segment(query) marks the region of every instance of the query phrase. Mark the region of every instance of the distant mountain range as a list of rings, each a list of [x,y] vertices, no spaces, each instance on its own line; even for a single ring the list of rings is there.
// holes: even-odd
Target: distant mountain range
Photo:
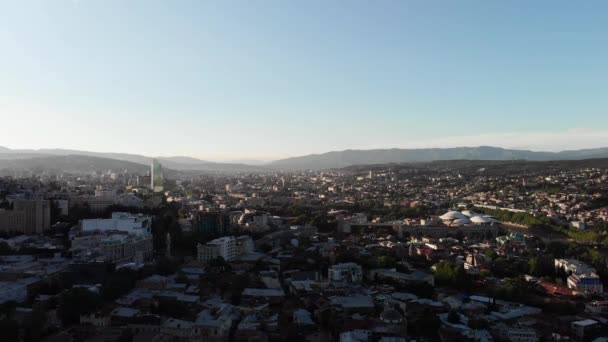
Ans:
[[[126,171],[130,173],[144,174],[149,170],[149,166],[122,160],[96,157],[81,155],[67,155],[63,156],[57,155],[51,155],[28,157],[21,157],[13,159],[3,159],[4,155],[0,155],[0,170],[4,169],[15,170],[28,170],[36,173],[49,172],[58,173],[63,172],[79,174],[80,173],[91,173],[97,171],[113,170],[118,171]]]
[[[281,169],[320,169],[339,168],[356,165],[384,164],[389,163],[405,163],[424,162],[444,160],[531,160],[541,161],[554,160],[572,160],[594,158],[608,158],[608,148],[587,149],[557,152],[538,152],[526,150],[517,150],[486,146],[478,147],[437,148],[425,149],[386,149],[364,150],[350,150],[331,152],[284,159],[272,162],[268,166]]]
[[[45,160],[49,162],[54,159],[47,157],[70,156],[82,156],[113,160],[139,164],[148,167],[154,158],[146,156],[133,154],[96,152],[62,149],[44,149],[28,150],[24,149],[14,150],[0,146],[0,168],[7,167],[9,161],[13,161],[9,166],[16,167],[28,163],[23,159],[38,158],[33,160]],[[156,157],[165,168],[176,170],[207,171],[255,171],[260,167],[239,163],[218,163],[185,156],[173,156],[171,157]],[[15,160],[22,160],[20,163]],[[48,159],[39,159],[44,157]]]
[[[532,161],[573,160],[600,158],[608,158],[608,148],[587,149],[556,152],[545,152],[507,149],[487,146],[473,147],[419,149],[386,149],[364,150],[348,150],[309,155],[278,160],[261,165],[251,165],[243,163],[217,163],[184,156],[164,157],[157,158],[165,168],[178,171],[243,172],[281,170],[313,170],[339,168],[358,165],[414,163],[436,161],[465,160],[528,160]],[[137,171],[142,173],[148,170],[152,157],[121,153],[107,153],[60,149],[14,150],[0,146],[0,169],[49,169],[73,172],[80,171],[85,172],[108,169]]]

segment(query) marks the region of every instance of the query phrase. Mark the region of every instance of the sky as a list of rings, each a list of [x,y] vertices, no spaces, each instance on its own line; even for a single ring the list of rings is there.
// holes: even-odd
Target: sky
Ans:
[[[121,152],[160,156],[181,155],[213,160],[264,160],[347,149],[448,147],[485,145],[550,151],[608,146],[608,1],[515,0],[511,1],[309,0],[208,1],[154,0],[0,0],[0,146],[15,148],[65,148],[104,152]]]

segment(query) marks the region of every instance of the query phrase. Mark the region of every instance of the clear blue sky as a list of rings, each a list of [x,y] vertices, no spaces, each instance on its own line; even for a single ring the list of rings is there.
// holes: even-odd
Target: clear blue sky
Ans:
[[[265,159],[353,148],[410,147],[469,145],[488,145],[555,150],[608,145],[608,1],[406,1],[326,1],[225,1],[121,1],[103,0],[56,1],[0,0],[0,145],[16,148],[54,147],[164,155],[189,155],[215,160],[250,158]]]

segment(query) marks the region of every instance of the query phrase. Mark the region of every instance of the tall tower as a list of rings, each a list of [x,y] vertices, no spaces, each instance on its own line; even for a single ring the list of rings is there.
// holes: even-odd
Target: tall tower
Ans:
[[[151,165],[151,189],[155,192],[161,192],[164,190],[163,183],[163,179],[164,181],[162,170],[162,166],[158,161],[157,159],[153,159]]]

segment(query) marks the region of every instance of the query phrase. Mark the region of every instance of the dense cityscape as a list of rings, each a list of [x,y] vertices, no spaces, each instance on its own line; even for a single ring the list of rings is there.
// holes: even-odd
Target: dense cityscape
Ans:
[[[608,342],[608,1],[367,0],[0,0],[0,342]]]
[[[358,166],[318,171],[272,171],[252,173],[199,173],[168,171],[156,158],[143,174],[114,170],[79,173],[27,170],[4,170],[0,183],[0,294],[3,341],[287,341],[588,341],[608,333],[608,301],[603,289],[608,279],[608,170],[601,159],[557,162],[496,161],[459,161]]]

